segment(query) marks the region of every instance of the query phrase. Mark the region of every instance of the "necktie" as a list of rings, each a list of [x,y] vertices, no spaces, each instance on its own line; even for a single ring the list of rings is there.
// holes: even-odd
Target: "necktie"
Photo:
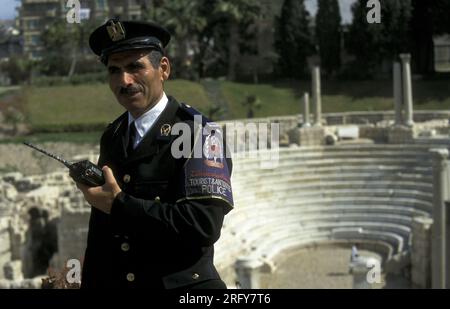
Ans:
[[[128,138],[127,155],[130,155],[134,150],[134,144],[136,139],[136,135],[137,131],[134,121],[130,124],[129,129]]]

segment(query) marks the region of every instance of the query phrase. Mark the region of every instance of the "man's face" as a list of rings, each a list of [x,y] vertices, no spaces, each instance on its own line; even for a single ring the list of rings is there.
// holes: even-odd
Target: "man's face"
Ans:
[[[136,118],[137,118],[150,109],[159,101],[163,94],[163,82],[168,79],[170,72],[170,65],[169,61],[166,57],[162,57],[159,67],[155,69],[152,65],[148,57],[150,51],[126,51],[110,55],[107,63],[110,88],[115,95],[119,103]]]

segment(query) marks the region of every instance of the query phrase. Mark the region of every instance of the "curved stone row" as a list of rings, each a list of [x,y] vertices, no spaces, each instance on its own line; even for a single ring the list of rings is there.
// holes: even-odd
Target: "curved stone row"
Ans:
[[[408,256],[410,248],[412,219],[418,216],[429,217],[432,209],[432,164],[428,145],[374,145],[323,147],[281,148],[277,154],[280,161],[266,169],[261,162],[273,153],[267,151],[248,153],[246,158],[235,156],[232,181],[235,203],[235,209],[225,218],[222,236],[216,245],[216,264],[222,276],[229,286],[233,286],[238,279],[235,268],[242,264],[265,271],[272,272],[276,269],[276,257],[283,251],[313,243],[339,242],[374,243],[384,258],[383,266],[395,257]]]

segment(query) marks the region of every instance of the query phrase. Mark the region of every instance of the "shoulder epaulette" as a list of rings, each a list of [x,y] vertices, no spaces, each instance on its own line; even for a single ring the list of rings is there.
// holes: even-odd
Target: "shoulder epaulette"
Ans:
[[[180,109],[191,118],[194,119],[194,115],[195,116],[199,115],[202,116],[202,125],[206,125],[206,123],[208,123],[213,122],[205,116],[200,112],[191,106],[187,104],[183,103],[180,103]]]

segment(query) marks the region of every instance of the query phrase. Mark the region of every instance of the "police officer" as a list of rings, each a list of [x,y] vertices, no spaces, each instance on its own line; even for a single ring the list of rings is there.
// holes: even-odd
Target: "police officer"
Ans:
[[[102,187],[87,187],[80,183],[76,184],[92,208],[82,275],[82,288],[97,288],[112,287],[162,289],[227,288],[213,265],[214,250],[213,245],[219,238],[224,217],[233,207],[230,178],[232,166],[229,156],[219,162],[212,159],[210,153],[218,150],[205,142],[212,131],[216,137],[223,136],[220,127],[202,118],[201,122],[196,121],[201,115],[188,105],[179,103],[172,97],[166,95],[163,86],[170,74],[170,62],[163,51],[170,39],[169,31],[158,25],[145,22],[110,20],[91,33],[89,42],[91,48],[107,68],[110,88],[126,112],[108,126],[101,138],[99,164],[102,168],[106,182]],[[197,145],[200,151],[194,151]]]

